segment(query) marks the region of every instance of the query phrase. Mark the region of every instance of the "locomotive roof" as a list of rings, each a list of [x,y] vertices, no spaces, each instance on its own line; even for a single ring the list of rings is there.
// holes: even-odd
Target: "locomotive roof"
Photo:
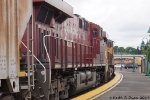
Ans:
[[[78,14],[74,14],[75,16],[88,22],[90,22],[88,20]]]

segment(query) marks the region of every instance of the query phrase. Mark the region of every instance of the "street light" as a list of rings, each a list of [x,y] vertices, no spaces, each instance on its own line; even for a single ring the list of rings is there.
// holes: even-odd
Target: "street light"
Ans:
[[[133,64],[132,62],[133,67],[132,70],[133,68],[132,72],[135,72],[135,66],[136,68],[135,63],[135,57],[133,57]],[[130,48],[129,50],[130,56],[132,51]],[[133,55],[133,54],[132,53],[132,55]]]
[[[147,41],[146,45],[142,44],[141,47],[146,47],[146,76],[149,76],[149,72],[148,61],[148,40],[149,39],[145,38]],[[143,42],[144,37],[142,40]]]
[[[135,63],[135,57],[133,57],[133,71],[131,72],[135,72],[135,66],[136,68]]]
[[[121,69],[120,69],[122,72],[122,66],[123,68],[122,63],[122,50],[120,50],[121,58]]]

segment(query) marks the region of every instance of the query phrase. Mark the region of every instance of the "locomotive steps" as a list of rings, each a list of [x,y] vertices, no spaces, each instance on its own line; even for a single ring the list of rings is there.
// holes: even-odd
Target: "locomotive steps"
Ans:
[[[115,87],[122,81],[123,77],[123,75],[121,73],[115,72],[115,77],[109,82],[95,89],[84,94],[74,98],[71,100],[93,100],[98,97],[104,94],[109,91]]]

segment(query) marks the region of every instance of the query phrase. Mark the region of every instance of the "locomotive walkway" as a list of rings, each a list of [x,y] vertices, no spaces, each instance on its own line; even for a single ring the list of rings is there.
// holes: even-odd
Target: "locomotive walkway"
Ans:
[[[100,87],[99,86],[99,90],[97,89],[93,90],[90,92],[89,92],[74,99],[72,100],[150,100],[150,76],[145,76],[145,74],[142,74],[137,71],[139,70],[137,70],[134,72],[132,72],[132,69],[122,69],[122,71],[121,72],[118,68],[116,71],[117,73],[115,79],[114,79],[110,82]],[[96,91],[95,94],[92,91]],[[90,93],[92,94],[94,95],[90,95]],[[111,84],[111,88],[110,86]],[[98,92],[100,93],[97,93]]]

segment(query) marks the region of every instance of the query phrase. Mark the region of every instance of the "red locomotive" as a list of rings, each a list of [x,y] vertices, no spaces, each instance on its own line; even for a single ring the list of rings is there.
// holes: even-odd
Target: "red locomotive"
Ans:
[[[19,50],[16,51],[20,53],[20,60],[18,57],[19,66],[19,72],[18,76],[19,78],[19,84],[14,86],[14,87],[18,86],[20,90],[16,91],[12,90],[13,93],[15,93],[13,98],[17,100],[31,99],[34,100],[54,100],[65,99],[70,96],[92,87],[100,85],[102,83],[106,82],[111,79],[114,75],[113,54],[113,41],[107,39],[106,34],[100,26],[92,22],[90,22],[78,15],[77,14],[73,15],[73,8],[65,2],[60,0],[33,0],[32,5],[33,3],[32,15],[26,24],[24,33],[22,37],[20,37],[19,44]],[[5,94],[5,90],[3,88],[0,92],[2,95]],[[5,82],[8,83],[4,80],[1,80],[1,88]]]

